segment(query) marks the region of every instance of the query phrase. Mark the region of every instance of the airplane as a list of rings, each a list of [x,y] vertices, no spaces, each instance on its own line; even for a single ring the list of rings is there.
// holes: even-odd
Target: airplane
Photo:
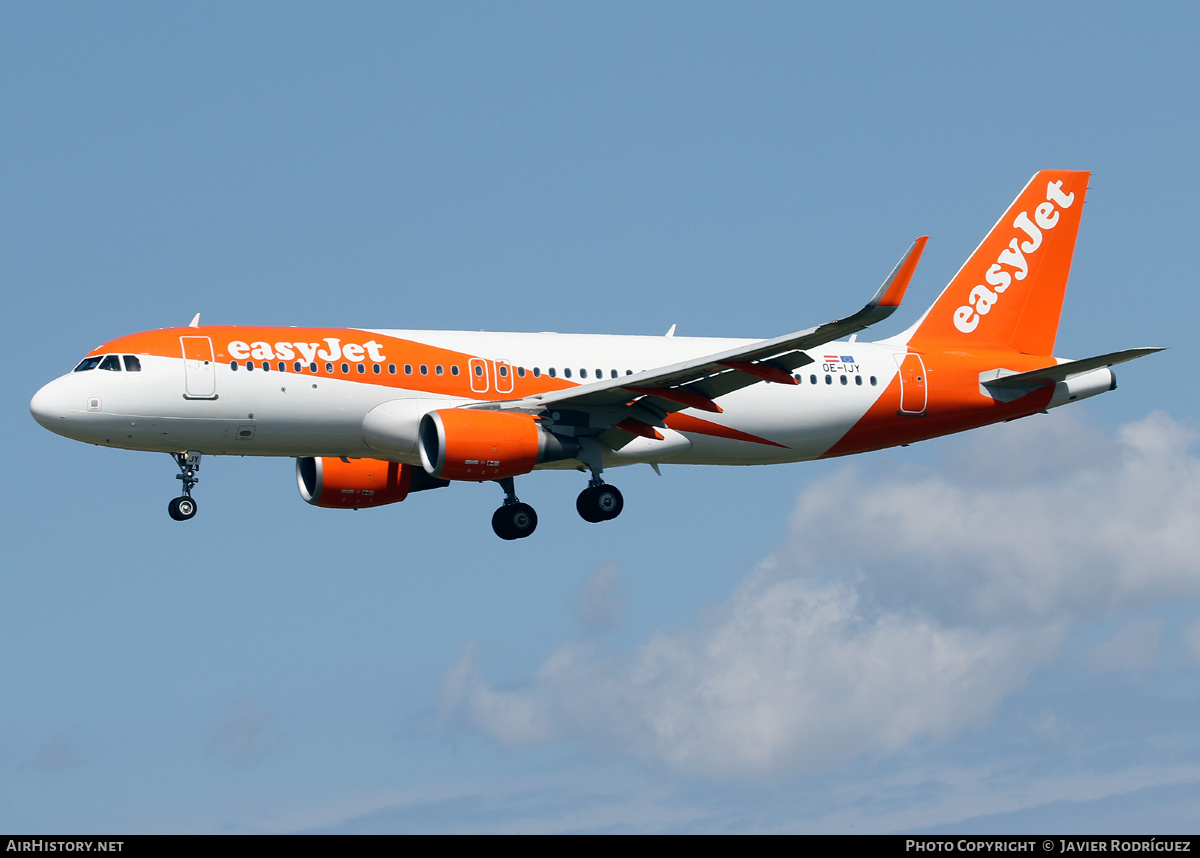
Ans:
[[[192,493],[203,454],[293,457],[302,500],[321,508],[380,507],[453,482],[497,482],[506,496],[492,518],[493,531],[505,541],[530,537],[538,524],[535,510],[516,495],[514,479],[538,469],[574,469],[590,476],[575,505],[581,518],[596,523],[615,519],[624,509],[622,493],[601,476],[607,469],[638,463],[736,465],[786,463],[849,455],[901,445],[1035,414],[1116,388],[1111,366],[1162,350],[1140,347],[1073,361],[1052,354],[1090,172],[1043,171],[1036,173],[927,311],[906,331],[871,343],[857,340],[858,333],[895,313],[911,280],[928,237],[917,238],[866,306],[846,318],[765,340],[679,337],[624,336],[334,328],[200,326],[198,313],[190,325],[126,335],[95,348],[70,372],[40,388],[29,405],[35,420],[54,433],[95,445],[172,454],[183,490],[167,507],[173,520],[190,520],[198,509]]]

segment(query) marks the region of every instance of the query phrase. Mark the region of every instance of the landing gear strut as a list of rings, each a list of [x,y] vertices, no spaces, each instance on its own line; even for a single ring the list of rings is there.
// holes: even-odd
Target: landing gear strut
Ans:
[[[501,538],[507,540],[521,539],[530,536],[537,527],[537,514],[531,506],[517,500],[512,477],[497,480],[506,494],[504,504],[495,511],[492,518],[492,526],[495,533]]]
[[[171,500],[168,506],[168,511],[171,518],[177,521],[184,521],[189,520],[195,516],[197,509],[196,501],[191,497],[191,490],[199,480],[196,474],[200,467],[201,453],[190,451],[186,453],[171,454],[181,472],[175,477],[183,482],[183,494]]]

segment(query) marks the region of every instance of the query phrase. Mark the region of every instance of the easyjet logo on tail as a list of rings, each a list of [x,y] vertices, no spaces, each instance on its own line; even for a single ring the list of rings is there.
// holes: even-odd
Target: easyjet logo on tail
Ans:
[[[969,334],[977,328],[982,316],[987,315],[1014,280],[1023,281],[1030,271],[1028,254],[1035,253],[1043,244],[1043,233],[1054,229],[1060,219],[1060,209],[1069,209],[1075,200],[1075,193],[1063,193],[1061,180],[1047,183],[1046,200],[1035,207],[1032,217],[1024,210],[1013,220],[1012,227],[1020,231],[999,254],[996,262],[988,268],[983,280],[995,290],[977,284],[968,295],[968,305],[958,307],[953,313],[954,325],[960,332]]]

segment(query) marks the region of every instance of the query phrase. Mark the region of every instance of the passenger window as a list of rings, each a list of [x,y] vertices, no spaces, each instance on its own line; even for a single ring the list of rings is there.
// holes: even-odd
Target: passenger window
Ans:
[[[318,364],[315,362],[313,362],[309,365],[311,372],[316,373],[318,372]]]
[[[252,361],[247,361],[246,366],[247,371],[253,371],[254,367],[254,365]]]
[[[831,385],[832,383],[832,376],[828,374],[825,377],[825,381],[827,385]]]
[[[349,367],[348,363],[344,362],[341,365],[341,371],[344,375],[349,373]]]
[[[286,372],[286,363],[281,360],[278,364],[278,371],[282,372]]]
[[[548,373],[551,378],[555,378],[556,376],[556,368],[552,367],[548,369]]]
[[[483,369],[481,365],[477,364],[474,368],[474,372],[475,376],[479,377],[483,375]]]
[[[499,375],[504,378],[507,378],[509,373],[507,366],[501,365],[498,369]]]
[[[294,371],[298,373],[302,371],[302,362],[296,361],[293,366]]]
[[[395,375],[397,369],[395,364],[388,364],[388,371],[390,375]]]
[[[141,366],[139,358],[133,355],[125,355],[123,358],[125,371],[130,372],[141,372]]]
[[[238,369],[239,365],[237,361],[231,361],[230,366],[231,370],[235,371]]]
[[[517,372],[518,377],[523,378],[526,376],[526,371],[524,367],[518,367]]]
[[[325,365],[325,369],[326,373],[332,373],[334,370],[334,366],[332,362],[327,362]]]
[[[586,369],[581,369],[580,372],[580,377],[583,378],[587,378],[588,374]]]
[[[457,377],[460,373],[460,368],[456,365],[451,365],[451,375]]]
[[[439,376],[444,375],[444,370],[442,365],[435,365],[435,374]]]
[[[877,385],[877,379],[875,376],[871,376],[870,379],[870,383],[873,387]]]
[[[614,379],[618,377],[618,373],[616,369],[612,369],[611,372],[611,378],[615,378]]]
[[[539,367],[533,367],[533,378],[539,378],[541,374],[541,371]]]
[[[571,369],[569,368],[564,368],[564,377],[567,378],[571,378],[572,376]]]
[[[848,377],[845,375],[841,375],[840,378],[840,383],[844,386],[848,384]]]
[[[381,372],[381,366],[378,364],[373,364],[373,370],[374,374],[380,374]]]
[[[411,375],[413,372],[412,366],[406,364],[404,367],[404,374]]]
[[[357,370],[358,374],[365,374],[365,365],[360,362],[357,366]]]
[[[632,370],[627,369],[625,373],[627,376],[633,374]]]
[[[863,382],[862,383],[862,378],[860,375],[856,375],[855,378],[855,382],[857,386],[862,386]]]
[[[262,368],[265,372],[270,370],[270,366],[269,362],[263,360],[262,364]]]
[[[120,366],[119,357],[116,355],[107,355],[102,360],[99,366],[100,370],[120,371]]]
[[[421,375],[428,375],[428,369],[427,365],[420,365],[419,370]]]
[[[102,358],[98,357],[89,357],[81,361],[74,371],[79,372],[87,371],[95,369],[99,364]]]
[[[810,375],[810,383],[814,385],[818,383],[817,377],[815,374],[811,374],[813,375]]]

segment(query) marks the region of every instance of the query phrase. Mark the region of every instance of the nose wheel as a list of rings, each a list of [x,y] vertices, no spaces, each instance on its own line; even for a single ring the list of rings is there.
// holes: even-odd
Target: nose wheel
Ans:
[[[623,509],[623,496],[616,487],[602,483],[598,485],[591,485],[580,493],[577,499],[576,505],[579,515],[586,521],[594,523],[615,519]]]
[[[187,496],[182,496],[173,499],[169,502],[168,511],[171,518],[176,521],[184,521],[189,520],[196,514],[197,506],[195,500]]]
[[[513,479],[509,477],[498,480],[506,495],[504,504],[494,512],[492,519],[492,527],[497,536],[508,541],[525,538],[531,535],[537,527],[537,514],[531,506],[518,500],[515,494]]]
[[[192,489],[199,480],[196,474],[200,466],[201,453],[190,451],[186,453],[171,454],[181,472],[175,477],[183,482],[183,494],[171,500],[168,506],[168,512],[171,518],[176,521],[187,521],[194,517],[197,511],[197,503],[191,496]]]

